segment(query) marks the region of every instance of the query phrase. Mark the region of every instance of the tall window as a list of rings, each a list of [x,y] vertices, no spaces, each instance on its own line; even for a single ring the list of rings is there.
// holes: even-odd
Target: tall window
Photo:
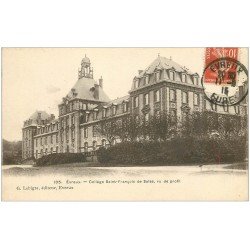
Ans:
[[[42,140],[42,136],[40,139],[40,145],[42,146],[43,145]]]
[[[174,80],[173,81],[175,80],[175,75],[174,71],[169,71],[169,76],[170,80]]]
[[[88,128],[86,126],[84,129],[84,138],[88,138]]]
[[[58,134],[56,134],[56,143],[58,143]]]
[[[176,102],[176,91],[172,89],[170,89],[170,101],[172,102]]]
[[[75,116],[73,114],[71,117],[71,124],[74,125],[75,123]]]
[[[69,126],[69,116],[67,116],[66,119],[66,127]]]
[[[149,94],[145,94],[144,97],[144,105],[148,105],[149,103]]]
[[[69,139],[69,133],[67,129],[66,131],[66,141],[70,140]]]
[[[182,92],[182,103],[187,104],[188,102],[188,96],[187,92]]]
[[[51,135],[50,142],[52,145],[53,141],[53,135]]]
[[[51,147],[51,154],[53,154],[53,147]]]
[[[45,141],[45,145],[47,145],[47,137],[46,135],[44,139]]]
[[[145,80],[145,84],[148,84],[149,82],[149,75],[146,75]]]
[[[194,105],[198,106],[199,104],[199,95],[195,93],[194,94]]]
[[[88,152],[88,142],[85,142],[84,145],[84,152]]]
[[[58,145],[56,148],[56,153],[58,153]]]
[[[75,130],[73,130],[75,129],[71,130],[71,139],[74,140],[75,138]]]
[[[96,141],[93,141],[93,151],[97,150],[96,149],[97,144]]]
[[[93,127],[93,137],[96,137],[97,135],[97,128],[95,124]]]
[[[135,108],[138,107],[139,103],[139,99],[137,95],[135,98],[134,96],[134,106]]]
[[[158,90],[154,92],[154,102],[159,102],[160,100],[160,91]]]
[[[149,113],[145,114],[145,122],[147,123],[149,120]]]

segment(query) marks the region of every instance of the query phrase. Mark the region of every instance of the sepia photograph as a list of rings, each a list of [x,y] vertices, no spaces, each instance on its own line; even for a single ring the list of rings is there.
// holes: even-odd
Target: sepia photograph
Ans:
[[[7,201],[248,201],[248,48],[237,47],[199,48],[2,48],[2,200]]]

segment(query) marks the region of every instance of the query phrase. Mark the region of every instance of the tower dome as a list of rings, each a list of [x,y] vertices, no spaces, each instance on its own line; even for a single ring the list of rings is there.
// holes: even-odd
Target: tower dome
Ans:
[[[81,79],[83,77],[89,78],[93,78],[93,68],[91,67],[91,63],[89,58],[88,58],[85,53],[85,57],[84,57],[81,62],[81,66],[79,70],[78,71],[78,79]]]
[[[89,66],[90,64],[90,60],[86,55],[85,53],[85,57],[82,59],[81,64],[84,65]]]

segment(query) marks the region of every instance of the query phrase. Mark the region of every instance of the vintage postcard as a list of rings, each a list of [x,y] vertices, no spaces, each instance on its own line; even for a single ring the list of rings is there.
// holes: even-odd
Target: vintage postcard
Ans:
[[[248,48],[210,48],[2,48],[2,200],[7,201],[244,201],[248,200]]]

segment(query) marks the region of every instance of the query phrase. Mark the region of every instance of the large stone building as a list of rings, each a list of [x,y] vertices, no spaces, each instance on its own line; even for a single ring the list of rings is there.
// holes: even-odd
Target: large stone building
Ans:
[[[103,90],[103,81],[102,77],[98,82],[93,79],[93,71],[90,60],[86,56],[82,60],[80,69],[78,72],[78,80],[73,87],[58,106],[59,110],[59,117],[56,119],[54,115],[50,115],[43,111],[37,111],[25,122],[22,130],[23,140],[23,148],[22,153],[23,159],[28,159],[33,157],[38,158],[44,155],[62,152],[70,152],[74,153],[95,151],[99,146],[107,146],[111,143],[116,143],[116,137],[111,141],[97,133],[96,128],[99,123],[105,119],[119,119],[130,114],[137,116],[143,116],[146,121],[152,116],[158,112],[165,111],[182,121],[189,112],[198,111],[207,111],[225,114],[232,114],[238,116],[245,115],[247,106],[244,102],[236,106],[221,107],[211,103],[205,99],[199,75],[178,64],[172,60],[167,58],[158,56],[145,70],[139,70],[138,75],[134,77],[131,89],[128,95],[114,100],[110,100]]]

